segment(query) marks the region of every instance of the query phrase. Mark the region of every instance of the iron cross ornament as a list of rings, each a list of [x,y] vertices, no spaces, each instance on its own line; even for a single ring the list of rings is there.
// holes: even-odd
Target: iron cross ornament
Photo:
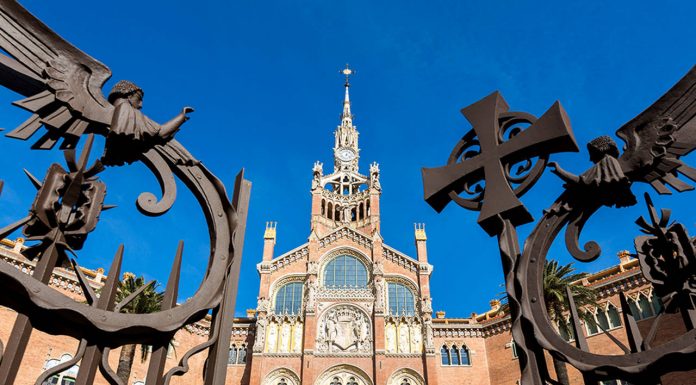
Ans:
[[[450,156],[447,165],[435,168],[422,168],[425,200],[439,213],[452,199],[461,206],[470,209],[480,211],[478,223],[491,236],[499,234],[502,229],[502,220],[508,219],[516,226],[530,222],[534,219],[518,198],[528,190],[540,177],[552,153],[578,151],[568,117],[560,103],[556,102],[538,119],[531,114],[520,112],[509,112],[509,106],[498,91],[462,109],[462,113],[472,125],[472,130],[465,135],[455,147]],[[474,196],[469,199],[458,197],[464,191]],[[517,165],[517,172],[513,175],[512,168]],[[536,164],[532,166],[533,158],[537,158]],[[521,125],[530,125],[523,130]],[[478,149],[468,150],[475,145]]]

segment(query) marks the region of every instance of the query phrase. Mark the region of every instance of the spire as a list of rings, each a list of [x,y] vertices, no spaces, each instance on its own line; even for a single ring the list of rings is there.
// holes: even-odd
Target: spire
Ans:
[[[347,63],[346,67],[340,71],[345,77],[345,81],[344,85],[345,89],[345,94],[343,106],[343,111],[341,117],[342,123],[345,125],[352,126],[352,119],[353,117],[351,113],[350,106],[349,90],[350,86],[349,77],[355,73],[349,66]]]

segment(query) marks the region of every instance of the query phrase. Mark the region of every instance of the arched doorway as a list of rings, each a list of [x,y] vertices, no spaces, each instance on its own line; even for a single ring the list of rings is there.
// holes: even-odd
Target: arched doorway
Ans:
[[[315,383],[315,385],[372,385],[372,382],[367,374],[357,367],[350,365],[337,365],[327,370],[319,377]]]

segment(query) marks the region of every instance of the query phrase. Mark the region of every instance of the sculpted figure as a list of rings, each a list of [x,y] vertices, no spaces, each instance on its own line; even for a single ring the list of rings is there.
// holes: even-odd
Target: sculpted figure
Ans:
[[[297,352],[295,353],[301,352],[302,348],[303,334],[303,324],[299,322],[298,322],[294,325],[293,346],[293,352]]]
[[[428,318],[424,320],[425,340],[425,345],[426,349],[430,350],[434,349],[433,334],[432,320]]]
[[[308,283],[307,288],[305,305],[306,307],[306,311],[313,312],[316,303],[316,299],[317,283],[315,279],[313,279]]]
[[[405,323],[401,323],[398,328],[399,330],[398,343],[399,353],[409,353],[409,327]]]
[[[284,322],[281,328],[280,345],[278,351],[281,352],[289,352],[290,350],[291,328],[291,324],[287,322]]]
[[[387,352],[392,353],[396,352],[396,332],[395,325],[391,323],[388,323],[386,329],[386,348]]]
[[[264,347],[265,340],[266,326],[266,318],[258,318],[256,324],[256,332],[253,351],[256,352],[262,352]]]
[[[384,296],[385,298],[384,287],[384,279],[380,276],[375,276],[375,310],[380,313],[384,311],[385,301]]]
[[[631,181],[624,173],[619,159],[619,150],[613,139],[608,136],[601,136],[594,139],[587,144],[590,158],[594,165],[578,176],[564,170],[555,162],[548,163],[554,173],[571,186],[592,188],[592,194],[601,194],[600,198],[608,204],[618,207],[630,206],[636,204],[636,198],[630,190]]]
[[[276,352],[276,349],[278,337],[278,326],[275,322],[271,322],[269,326],[268,337],[268,352]]]
[[[415,353],[419,353],[421,352],[422,342],[422,329],[420,325],[419,324],[415,324],[411,326],[411,339],[414,350]]]

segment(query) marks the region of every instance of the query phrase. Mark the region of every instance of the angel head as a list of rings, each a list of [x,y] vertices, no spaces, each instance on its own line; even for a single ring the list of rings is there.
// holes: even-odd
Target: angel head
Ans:
[[[607,155],[617,158],[619,157],[619,151],[617,145],[613,139],[609,136],[604,135],[596,138],[590,141],[587,145],[590,157],[590,160],[594,163],[598,162]]]
[[[125,80],[121,80],[114,85],[108,97],[108,101],[113,104],[120,99],[126,99],[134,108],[138,109],[142,108],[144,93],[142,89],[132,82]]]

